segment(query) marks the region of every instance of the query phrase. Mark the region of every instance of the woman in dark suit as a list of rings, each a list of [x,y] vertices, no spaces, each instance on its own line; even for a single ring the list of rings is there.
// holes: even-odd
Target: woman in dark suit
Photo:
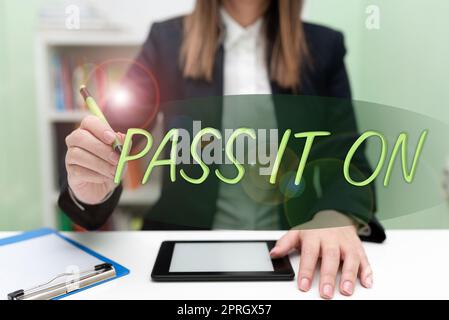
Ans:
[[[237,127],[243,124],[254,127],[292,129],[295,133],[314,126],[336,133],[357,132],[354,112],[350,103],[351,94],[344,62],[345,50],[342,34],[327,28],[302,22],[300,16],[303,0],[198,0],[194,10],[190,15],[154,24],[134,67],[129,70],[124,83],[141,104],[151,105],[155,95],[152,84],[142,66],[153,73],[159,84],[161,103],[198,98],[246,94],[259,94],[272,95],[272,102],[249,111],[245,108],[237,109],[227,106],[226,100],[209,100],[207,107],[202,109],[200,100],[190,104],[161,107],[166,129],[180,124],[175,120],[182,116],[203,121],[203,126],[218,128]],[[352,295],[358,277],[364,287],[371,288],[374,278],[360,239],[381,242],[386,236],[374,216],[373,191],[370,186],[363,190],[371,195],[371,202],[356,189],[342,183],[324,183],[320,194],[309,188],[315,200],[314,205],[307,208],[310,214],[302,229],[290,231],[280,239],[271,253],[273,257],[283,256],[295,248],[301,252],[298,280],[299,289],[306,292],[310,289],[318,259],[321,259],[319,293],[324,298],[332,298],[336,285],[342,294]],[[211,177],[200,185],[193,185],[179,180],[173,184],[165,172],[161,198],[145,219],[144,229],[227,229],[255,227],[261,229],[291,228],[285,218],[285,206],[267,206],[248,204],[240,186],[230,187]],[[119,157],[110,148],[117,134],[109,127],[95,117],[89,116],[84,119],[80,127],[67,137],[68,152],[66,159],[68,178],[67,185],[62,191],[59,202],[60,206],[73,221],[88,229],[96,229],[103,225],[118,203],[122,188],[112,182]],[[286,113],[275,96],[293,94],[339,98],[350,101],[334,107],[315,106],[310,114],[292,106]],[[349,139],[341,139],[328,144],[320,158],[342,159],[357,135]],[[370,169],[361,148],[354,160],[363,176],[370,176]],[[324,220],[332,220],[343,227],[306,228]],[[342,265],[341,283],[336,284],[336,274]],[[248,217],[257,217],[252,224],[243,219]],[[265,116],[254,117],[254,112]]]

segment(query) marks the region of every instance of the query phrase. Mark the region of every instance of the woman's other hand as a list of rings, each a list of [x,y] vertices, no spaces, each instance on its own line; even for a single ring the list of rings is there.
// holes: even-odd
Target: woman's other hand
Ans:
[[[277,241],[276,245],[270,253],[273,258],[286,256],[292,250],[296,250],[300,251],[300,265],[297,279],[299,289],[305,292],[309,291],[312,285],[315,271],[317,267],[318,260],[321,259],[319,290],[321,297],[325,299],[332,299],[336,286],[342,294],[348,296],[353,294],[357,279],[358,277],[362,285],[367,288],[371,288],[373,284],[373,274],[361,241],[358,237],[356,227],[350,222],[351,220],[342,214],[335,211],[324,211],[317,214],[314,219],[348,219],[346,226],[321,229],[293,230],[290,231]],[[336,283],[336,278],[341,265],[342,273],[339,284]]]

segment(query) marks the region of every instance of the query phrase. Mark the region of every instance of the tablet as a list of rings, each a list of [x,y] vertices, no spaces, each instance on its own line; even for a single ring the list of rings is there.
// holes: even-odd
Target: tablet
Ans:
[[[167,241],[162,243],[151,275],[153,281],[272,281],[291,280],[295,277],[288,257],[277,259],[271,259],[269,252],[275,246],[275,241]]]

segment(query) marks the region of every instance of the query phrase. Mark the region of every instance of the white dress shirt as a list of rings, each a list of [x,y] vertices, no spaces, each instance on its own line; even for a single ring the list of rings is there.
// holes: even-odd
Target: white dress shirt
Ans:
[[[265,61],[265,42],[261,32],[263,21],[261,18],[249,27],[245,28],[240,25],[222,8],[221,16],[225,29],[225,34],[223,46],[225,51],[224,72],[224,95],[261,94],[271,94],[271,90],[266,62]]]

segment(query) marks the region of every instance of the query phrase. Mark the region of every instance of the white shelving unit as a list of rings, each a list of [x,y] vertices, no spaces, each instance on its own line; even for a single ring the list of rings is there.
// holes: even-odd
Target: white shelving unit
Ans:
[[[56,109],[54,94],[54,86],[52,74],[52,55],[59,51],[68,51],[85,52],[87,56],[101,54],[105,59],[126,58],[133,59],[144,40],[144,36],[123,33],[102,31],[80,31],[74,32],[64,31],[58,32],[42,31],[37,35],[36,46],[36,81],[37,85],[40,156],[43,205],[42,209],[44,226],[58,228],[58,212],[57,201],[59,193],[57,182],[58,178],[58,163],[56,146],[55,127],[59,124],[78,124],[87,113],[83,111],[60,111]],[[154,179],[150,183],[135,190],[125,190],[120,201],[120,206],[151,206],[160,196],[160,184],[159,179]]]

